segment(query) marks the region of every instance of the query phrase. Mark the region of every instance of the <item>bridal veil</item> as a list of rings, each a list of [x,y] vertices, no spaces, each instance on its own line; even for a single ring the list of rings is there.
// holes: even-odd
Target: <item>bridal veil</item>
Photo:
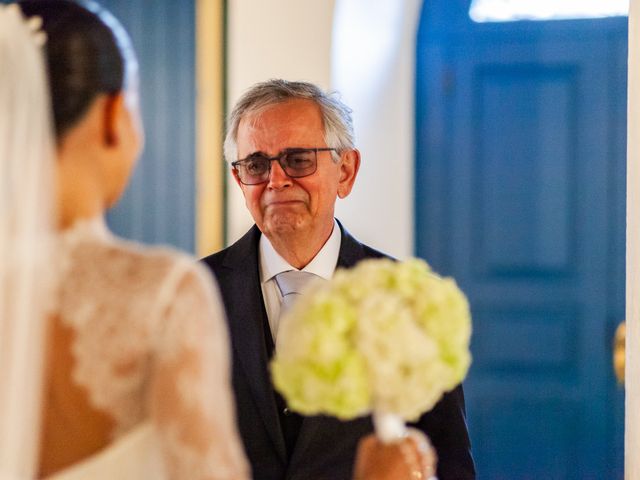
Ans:
[[[17,6],[0,6],[0,480],[33,478],[37,466],[39,427],[45,346],[47,300],[54,287],[55,277],[49,265],[54,213],[53,132],[45,66],[40,44],[44,34],[37,32],[37,19],[26,22]]]

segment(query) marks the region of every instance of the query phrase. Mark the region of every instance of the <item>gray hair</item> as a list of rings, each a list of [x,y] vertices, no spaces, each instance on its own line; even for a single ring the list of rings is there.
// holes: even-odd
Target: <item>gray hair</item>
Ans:
[[[279,79],[273,79],[256,84],[243,94],[236,104],[229,117],[224,145],[224,154],[227,161],[232,162],[237,160],[237,137],[239,125],[242,119],[249,115],[257,113],[270,106],[291,100],[300,99],[310,100],[316,103],[320,109],[322,118],[326,145],[340,152],[351,149],[355,147],[351,109],[340,100],[336,92],[326,93],[316,85],[306,82],[296,82]]]

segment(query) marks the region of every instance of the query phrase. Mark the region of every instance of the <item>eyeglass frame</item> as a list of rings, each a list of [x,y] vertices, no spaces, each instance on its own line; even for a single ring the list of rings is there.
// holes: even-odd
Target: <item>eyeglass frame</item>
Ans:
[[[294,147],[282,150],[279,154],[273,157],[269,157],[261,152],[255,152],[242,159],[231,162],[231,165],[236,172],[238,180],[244,185],[259,185],[268,182],[271,170],[272,161],[278,161],[281,168],[286,175],[291,178],[303,178],[314,174],[317,170],[318,163],[317,158],[318,152],[329,151],[339,152],[337,148],[328,147],[302,148]],[[282,158],[289,154],[296,153],[303,153],[306,152],[314,152],[315,156],[314,170],[303,175],[290,175],[282,162]],[[257,155],[259,155],[269,161],[265,179],[256,183],[246,183],[242,180],[238,166],[250,160]]]

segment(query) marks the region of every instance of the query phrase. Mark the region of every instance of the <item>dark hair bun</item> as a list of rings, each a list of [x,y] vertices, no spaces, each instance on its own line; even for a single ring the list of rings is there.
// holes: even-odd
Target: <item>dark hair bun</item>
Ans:
[[[47,35],[47,41],[45,45],[56,135],[59,138],[81,119],[97,95],[117,93],[123,89],[125,73],[125,53],[113,27],[121,29],[115,20],[107,11],[93,3],[82,4],[78,2],[66,0],[29,0],[18,3],[27,17],[37,15],[43,19],[43,29]]]

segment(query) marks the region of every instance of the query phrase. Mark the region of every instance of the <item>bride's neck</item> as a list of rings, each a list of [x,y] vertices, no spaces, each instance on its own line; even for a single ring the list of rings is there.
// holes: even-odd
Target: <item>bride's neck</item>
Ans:
[[[91,195],[87,195],[87,191],[79,188],[69,191],[62,194],[63,199],[59,202],[58,213],[58,228],[62,230],[70,227],[79,220],[95,218],[103,213],[104,209],[99,201]]]
[[[58,151],[57,168],[57,193],[58,225],[61,230],[69,227],[79,220],[93,218],[104,213],[105,207],[105,187],[98,165],[89,149],[66,148],[62,146]]]

